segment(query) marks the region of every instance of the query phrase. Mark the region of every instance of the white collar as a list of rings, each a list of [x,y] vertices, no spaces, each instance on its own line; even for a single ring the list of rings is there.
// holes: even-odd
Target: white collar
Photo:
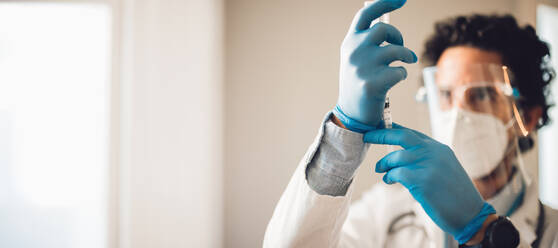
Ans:
[[[511,221],[518,230],[521,235],[521,239],[525,241],[530,244],[536,239],[536,230],[540,209],[539,209],[538,186],[536,180],[533,180],[531,184],[526,187],[523,202],[517,209],[510,217]]]

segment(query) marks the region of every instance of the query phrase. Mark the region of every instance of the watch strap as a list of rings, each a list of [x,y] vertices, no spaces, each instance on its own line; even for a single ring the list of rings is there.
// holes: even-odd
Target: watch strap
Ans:
[[[489,224],[486,229],[484,238],[481,244],[481,248],[489,248],[512,247],[517,247],[519,244],[519,233],[512,223],[507,217],[499,216],[496,220]]]

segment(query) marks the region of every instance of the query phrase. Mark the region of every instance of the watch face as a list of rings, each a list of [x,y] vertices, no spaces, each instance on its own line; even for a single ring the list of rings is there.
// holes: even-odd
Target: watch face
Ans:
[[[492,222],[490,226],[491,227],[487,228],[487,232],[485,238],[488,242],[488,247],[500,248],[517,247],[519,244],[519,233],[513,225],[508,219],[503,217],[499,217],[493,224]]]

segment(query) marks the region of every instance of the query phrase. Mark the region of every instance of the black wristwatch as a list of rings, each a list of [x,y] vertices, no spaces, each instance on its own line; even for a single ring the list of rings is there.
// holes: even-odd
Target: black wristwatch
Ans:
[[[483,241],[478,245],[472,246],[460,245],[460,247],[471,247],[494,248],[516,248],[519,244],[520,237],[519,233],[508,218],[500,216],[495,220],[488,225],[485,231],[485,235]]]
[[[519,244],[520,238],[519,233],[510,220],[506,217],[499,216],[497,220],[494,221],[488,225],[485,232],[485,236],[481,244],[481,248],[516,248]]]

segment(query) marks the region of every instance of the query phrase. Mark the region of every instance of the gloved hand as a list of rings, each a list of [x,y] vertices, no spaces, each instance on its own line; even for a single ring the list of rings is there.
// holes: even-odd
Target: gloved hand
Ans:
[[[365,133],[364,142],[379,144],[399,145],[405,149],[390,153],[377,162],[375,170],[379,173],[386,173],[383,177],[383,181],[388,184],[401,183],[421,205],[430,218],[443,230],[453,235],[460,244],[467,242],[481,227],[487,216],[496,212],[492,206],[484,201],[463,168],[450,148],[417,131],[394,124],[394,129],[379,129]]]
[[[403,0],[379,0],[362,9],[357,13],[341,46],[340,79],[339,95],[337,105],[334,111],[335,116],[350,130],[363,133],[373,129],[379,125],[381,120],[386,94],[390,88],[400,81],[406,78],[407,72],[404,67],[389,67],[390,63],[397,61],[402,61],[406,63],[417,63],[417,57],[414,52],[403,46],[403,39],[401,34],[394,26],[383,23],[378,23],[370,27],[372,21],[384,14],[399,8],[407,1]],[[385,41],[391,43],[384,46],[380,45]]]

